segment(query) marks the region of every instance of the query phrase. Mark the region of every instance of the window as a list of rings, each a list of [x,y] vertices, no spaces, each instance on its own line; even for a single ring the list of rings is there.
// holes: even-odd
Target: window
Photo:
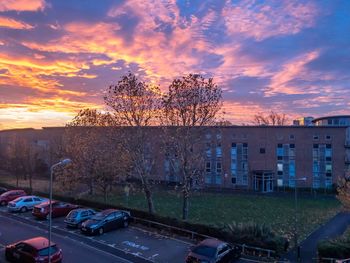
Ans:
[[[211,164],[212,163],[208,162],[206,164],[206,172],[209,173],[211,172]]]
[[[206,134],[206,138],[207,140],[211,139],[211,134],[209,133]]]
[[[260,154],[265,154],[266,151],[265,148],[260,148]]]
[[[277,166],[277,171],[282,171],[283,173],[283,164],[282,163],[278,163]]]
[[[222,151],[221,146],[217,146],[216,149],[216,157],[222,157]]]
[[[276,153],[278,157],[282,157],[283,155],[283,148],[278,147],[277,149],[277,153]]]
[[[326,164],[326,172],[328,173],[332,172],[332,164]]]
[[[289,134],[289,139],[292,140],[296,139],[295,138],[295,137],[292,133],[290,136]]]
[[[313,135],[313,140],[318,140],[319,138],[319,136],[317,135]]]
[[[326,135],[325,138],[327,140],[331,140],[331,136],[330,135]]]
[[[295,162],[294,160],[290,160],[289,167],[289,176],[294,177],[295,177]]]
[[[220,133],[218,133],[217,135],[216,133],[216,138],[217,140],[221,140],[222,137]]]
[[[23,200],[25,201],[23,202],[32,202],[32,198],[27,198]]]
[[[222,171],[222,167],[221,162],[217,162],[216,165],[216,171],[217,173],[221,173]]]
[[[83,217],[87,217],[88,215],[88,211],[82,211],[81,216]]]
[[[236,184],[236,180],[237,178],[236,177],[232,177],[232,184]]]
[[[315,149],[319,148],[319,145],[317,144],[313,144],[313,148]]]

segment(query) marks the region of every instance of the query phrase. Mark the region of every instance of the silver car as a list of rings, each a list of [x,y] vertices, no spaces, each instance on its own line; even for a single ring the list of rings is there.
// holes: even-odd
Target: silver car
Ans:
[[[34,206],[42,203],[48,201],[48,200],[49,199],[36,196],[21,196],[23,197],[19,197],[14,200],[10,202],[9,202],[7,207],[9,211],[14,212],[25,212],[29,210],[33,209]]]

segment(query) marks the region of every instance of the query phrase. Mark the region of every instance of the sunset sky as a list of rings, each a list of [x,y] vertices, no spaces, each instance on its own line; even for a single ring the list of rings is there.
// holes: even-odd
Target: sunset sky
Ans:
[[[88,107],[104,108],[102,96],[107,87],[117,81],[121,75],[131,71],[143,79],[166,88],[172,79],[190,73],[199,73],[213,78],[224,89],[224,117],[235,124],[250,123],[254,114],[272,110],[287,114],[291,120],[296,117],[350,114],[350,0],[309,0],[273,0],[269,1],[249,0],[238,1],[202,0],[130,0],[124,1],[100,0],[0,0],[0,129],[29,127],[62,126],[81,109]]]

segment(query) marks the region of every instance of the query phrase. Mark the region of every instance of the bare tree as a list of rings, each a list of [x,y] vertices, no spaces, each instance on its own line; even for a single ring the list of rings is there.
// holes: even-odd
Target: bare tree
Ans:
[[[180,169],[182,181],[183,205],[183,213],[182,218],[187,221],[189,212],[189,197],[194,184],[202,181],[202,176],[205,162],[204,158],[205,150],[202,140],[206,126],[215,124],[215,116],[220,109],[222,104],[222,90],[215,84],[211,78],[207,80],[201,76],[190,74],[190,75],[174,80],[169,87],[168,93],[163,97],[162,104],[164,112],[163,123],[167,126],[165,138],[166,142],[175,153],[177,165]]]
[[[119,124],[126,126],[132,126],[132,129],[124,128],[125,134],[121,137],[123,142],[123,148],[131,160],[132,166],[132,173],[136,174],[140,181],[145,195],[148,206],[148,210],[150,214],[154,214],[155,210],[152,196],[151,185],[151,172],[154,165],[153,150],[152,145],[147,142],[147,131],[146,127],[156,123],[159,110],[159,88],[151,86],[145,82],[141,81],[133,74],[129,72],[128,74],[121,77],[117,84],[109,87],[104,98],[106,105],[110,107],[113,111],[114,116],[117,120]]]
[[[99,169],[96,169],[96,166],[100,166],[102,158],[106,157],[100,154],[102,150],[106,145],[102,145],[103,139],[107,141],[114,135],[115,129],[111,128],[106,128],[114,125],[115,121],[112,115],[108,113],[98,111],[95,109],[85,109],[80,111],[76,117],[68,124],[64,134],[64,138],[63,140],[65,155],[72,157],[75,172],[69,176],[71,176],[69,183],[72,183],[74,177],[76,182],[82,181],[86,182],[89,188],[89,194],[94,194],[96,179],[99,175]],[[116,153],[116,148],[113,149],[111,143],[108,148],[112,153]],[[114,158],[118,158],[120,155],[116,154]],[[102,131],[101,127],[105,127]]]
[[[8,170],[15,175],[16,179],[16,187],[18,187],[19,183],[19,179],[21,175],[25,178],[26,174],[25,165],[24,165],[26,161],[26,157],[23,150],[23,146],[27,144],[27,142],[23,137],[16,135],[18,134],[13,134],[9,139],[6,151],[7,155]]]
[[[269,114],[265,115],[262,113],[261,113],[254,115],[254,118],[253,123],[257,125],[265,125],[270,126],[268,125],[275,126],[282,125],[286,125],[286,124],[288,120],[285,114],[281,114],[273,111],[272,110]]]

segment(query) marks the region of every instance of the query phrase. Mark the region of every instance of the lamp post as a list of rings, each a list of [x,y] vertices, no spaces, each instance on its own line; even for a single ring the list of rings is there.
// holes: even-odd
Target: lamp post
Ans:
[[[48,249],[48,253],[49,263],[51,263],[51,242],[52,224],[52,190],[53,172],[55,167],[60,166],[65,166],[71,163],[71,160],[69,159],[65,159],[53,165],[52,165],[50,169],[50,175],[49,194],[49,240],[48,245],[49,243]]]
[[[297,182],[300,181],[305,181],[308,179],[305,177],[301,177],[303,178],[288,179],[296,182],[294,187],[295,191],[294,197],[295,201],[295,211],[294,234],[294,238],[296,253],[297,261],[300,261],[300,248],[298,242],[298,225],[297,210],[298,206],[297,205]]]

